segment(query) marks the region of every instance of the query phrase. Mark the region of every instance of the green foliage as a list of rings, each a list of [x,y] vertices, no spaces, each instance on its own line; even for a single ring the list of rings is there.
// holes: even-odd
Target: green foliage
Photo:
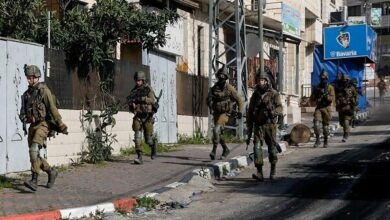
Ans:
[[[110,159],[112,150],[112,145],[117,142],[116,138],[116,134],[108,133],[107,127],[115,127],[116,121],[114,115],[118,113],[118,105],[114,104],[111,104],[98,114],[89,109],[83,116],[85,122],[88,122],[89,126],[93,121],[97,127],[93,130],[87,129],[87,134],[86,138],[88,144],[87,151],[83,152],[82,158],[87,162],[92,163],[96,163]]]
[[[178,19],[178,13],[168,10],[162,10],[157,13],[142,11],[136,8],[126,0],[97,0],[95,4],[89,9],[77,8],[67,11],[65,18],[62,22],[62,29],[57,35],[53,36],[54,41],[64,49],[68,56],[70,63],[76,65],[80,63],[89,64],[96,67],[100,67],[104,61],[114,59],[116,44],[124,40],[128,40],[136,42],[140,42],[145,49],[151,50],[164,45],[166,42],[165,30],[167,25],[174,22]]]
[[[0,189],[5,188],[11,188],[12,186],[11,180],[8,178],[4,176],[0,176]]]
[[[150,210],[155,209],[155,208],[160,202],[160,201],[154,198],[149,197],[145,196],[143,197],[135,199],[137,200],[137,203],[136,208],[140,207],[144,207],[148,210]]]
[[[47,33],[48,21],[45,2],[44,0],[0,0],[0,36],[8,37],[21,40],[37,42],[38,43],[43,44],[47,43]],[[56,33],[59,29],[59,24],[58,20],[51,16],[51,31]]]
[[[180,150],[180,149],[179,145],[174,145],[176,144],[171,145],[167,144],[158,144],[157,147],[157,153],[163,153],[172,152]],[[128,148],[121,148],[120,151],[121,155],[126,156],[137,154],[134,147],[130,147]],[[151,150],[149,146],[145,143],[142,143],[143,151],[145,155],[151,155]]]
[[[197,132],[192,136],[190,136],[186,134],[178,134],[178,144],[210,144],[211,142],[211,141],[206,135],[201,132]]]

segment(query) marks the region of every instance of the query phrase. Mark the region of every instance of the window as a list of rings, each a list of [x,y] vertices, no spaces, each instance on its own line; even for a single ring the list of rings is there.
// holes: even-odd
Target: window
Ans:
[[[349,6],[348,9],[348,16],[361,16],[361,6],[359,5],[355,6]]]

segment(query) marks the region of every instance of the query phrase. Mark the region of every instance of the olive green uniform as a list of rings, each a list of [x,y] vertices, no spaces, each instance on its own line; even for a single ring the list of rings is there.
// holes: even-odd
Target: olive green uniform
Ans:
[[[378,82],[377,86],[379,90],[380,100],[382,102],[383,102],[385,94],[387,91],[387,86],[385,81],[384,80],[380,80],[380,82]]]
[[[354,86],[349,83],[346,83],[345,85],[337,90],[336,99],[336,110],[338,111],[339,115],[339,122],[342,127],[343,127],[344,135],[343,142],[347,139],[350,132],[350,123],[351,121],[354,117],[355,112],[358,102],[358,94]]]
[[[143,152],[142,145],[142,130],[144,134],[145,141],[151,148],[156,147],[153,138],[153,131],[154,117],[153,106],[156,101],[155,94],[152,88],[147,84],[145,83],[140,86],[132,89],[129,96],[132,97],[136,97],[135,99],[129,100],[130,111],[134,114],[133,122],[132,124],[132,128],[134,132],[134,136],[135,148],[137,152]]]
[[[324,139],[324,147],[328,146],[327,145],[327,139],[329,135],[329,123],[332,117],[332,105],[335,99],[335,93],[334,89],[332,85],[326,84],[326,87],[322,86],[322,84],[315,87],[311,95],[310,100],[316,107],[313,115],[314,117],[314,132],[316,136],[316,144],[315,146],[319,145],[319,140],[321,125],[322,124]]]
[[[215,155],[216,149],[219,142],[221,144],[226,155],[227,147],[225,141],[222,136],[224,127],[227,122],[228,122],[230,114],[234,109],[233,108],[234,104],[237,103],[239,112],[241,113],[243,108],[243,103],[242,99],[238,94],[237,90],[233,86],[226,82],[223,86],[216,84],[210,89],[207,99],[207,103],[210,109],[213,116],[213,120],[214,124],[212,141],[213,143],[213,148],[212,152],[210,156]]]
[[[39,150],[44,147],[44,144],[47,138],[50,131],[49,126],[48,120],[48,116],[51,115],[57,125],[63,124],[62,119],[59,113],[54,99],[52,94],[50,90],[46,85],[42,83],[38,83],[35,87],[29,87],[27,91],[23,95],[24,103],[21,112],[27,123],[31,123],[28,132],[28,140],[31,168],[32,172],[37,173],[42,169],[43,171],[47,172],[51,169],[45,158],[41,157],[39,154]]]
[[[268,149],[269,156],[268,154],[269,161],[274,167],[278,159],[277,155],[276,142],[277,124],[278,116],[282,115],[283,111],[283,107],[281,101],[279,93],[275,89],[269,88],[263,92],[257,87],[255,91],[250,99],[247,117],[247,128],[250,133],[254,127],[254,162],[255,166],[260,170],[263,165],[263,158],[261,146],[264,141],[267,145]]]

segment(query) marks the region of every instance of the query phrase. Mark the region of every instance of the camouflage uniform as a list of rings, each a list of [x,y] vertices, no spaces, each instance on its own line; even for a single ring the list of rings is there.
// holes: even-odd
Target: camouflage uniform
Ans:
[[[134,161],[136,165],[137,164],[143,164],[142,156],[143,152],[142,143],[142,130],[144,135],[145,141],[151,148],[151,160],[156,156],[156,144],[153,138],[153,134],[154,114],[153,108],[156,102],[155,94],[153,90],[145,81],[145,73],[141,71],[137,71],[135,75],[134,80],[143,80],[142,85],[137,85],[132,89],[128,98],[129,109],[134,115],[133,121],[132,128],[134,132],[134,139],[135,147],[138,158]]]
[[[328,84],[328,73],[323,71],[320,75],[321,81],[319,85],[314,88],[310,98],[310,102],[315,104],[316,106],[314,114],[314,121],[313,119],[314,127],[314,132],[316,136],[316,141],[313,147],[318,147],[320,144],[320,134],[321,124],[322,124],[324,139],[324,143],[323,147],[327,147],[328,145],[329,127],[329,123],[332,117],[332,103],[334,103],[335,96],[335,92],[333,86]]]
[[[48,174],[48,178],[47,187],[49,188],[53,186],[58,173],[52,168],[50,166],[44,157],[39,152],[42,148],[46,148],[46,139],[53,130],[67,134],[67,127],[63,122],[56,105],[56,100],[48,87],[43,83],[37,82],[36,84],[30,85],[27,91],[22,95],[22,107],[20,111],[20,118],[23,123],[30,123],[30,126],[28,130],[28,141],[32,175],[32,180],[25,182],[26,187],[27,187],[34,191],[37,191],[37,185],[38,175],[41,169]],[[41,75],[39,68],[34,65],[29,66],[25,66],[25,73],[26,77],[33,77],[37,80]]]
[[[212,141],[213,143],[213,148],[209,156],[210,156],[211,160],[215,160],[216,150],[219,143],[222,145],[223,151],[221,159],[225,159],[230,152],[228,148],[222,135],[225,124],[228,122],[230,114],[234,111],[233,107],[235,102],[237,103],[239,112],[238,111],[238,116],[240,119],[243,106],[243,101],[239,96],[236,90],[233,86],[226,82],[228,78],[227,71],[225,68],[221,68],[216,74],[218,81],[212,88],[211,86],[207,99],[207,103],[210,109],[213,116],[213,120],[214,124]]]
[[[383,102],[385,94],[387,91],[387,87],[386,83],[382,77],[380,80],[380,82],[378,82],[377,86],[379,90],[380,100],[380,102]]]
[[[349,82],[348,75],[343,73],[343,77],[341,79],[341,85],[336,91],[336,110],[338,111],[339,115],[339,122],[340,124],[343,128],[343,132],[344,132],[342,141],[344,142],[348,139],[350,131],[350,123],[354,116],[355,110],[356,110],[358,94],[356,90],[353,85]]]
[[[362,95],[362,93],[359,89],[357,83],[358,85],[358,82],[356,78],[354,78],[352,79],[350,84],[354,87],[357,93],[356,96],[356,100],[357,100],[355,105],[354,106],[354,112],[353,117],[351,121],[351,127],[354,128],[357,122],[356,123],[357,119],[357,115],[358,111],[359,111],[358,106],[359,95]]]
[[[254,127],[254,163],[257,169],[257,175],[253,174],[253,178],[263,181],[263,175],[262,171],[263,161],[262,149],[261,148],[264,141],[268,147],[268,155],[271,166],[270,178],[273,179],[275,174],[275,169],[278,158],[277,155],[276,143],[277,124],[278,116],[282,115],[283,109],[280,97],[278,92],[272,88],[269,76],[265,73],[260,74],[258,73],[256,77],[257,82],[258,80],[263,79],[267,81],[266,85],[264,86],[257,85],[256,89],[250,99],[247,118],[248,139],[246,144],[249,144],[249,139],[252,133]]]

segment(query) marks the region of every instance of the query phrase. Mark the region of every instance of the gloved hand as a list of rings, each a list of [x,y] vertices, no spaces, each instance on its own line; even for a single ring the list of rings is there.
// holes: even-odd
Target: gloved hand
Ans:
[[[237,119],[241,119],[242,117],[242,113],[241,112],[237,112],[237,117],[236,115]]]
[[[60,132],[64,134],[68,135],[68,130],[67,132],[68,127],[63,123],[62,122],[59,126]]]

